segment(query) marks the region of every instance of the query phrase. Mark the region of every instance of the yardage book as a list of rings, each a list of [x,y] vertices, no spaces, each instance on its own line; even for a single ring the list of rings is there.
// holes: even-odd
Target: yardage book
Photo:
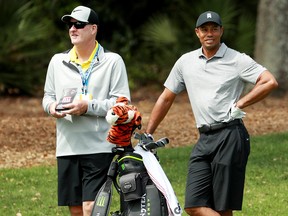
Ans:
[[[63,94],[60,99],[59,102],[56,107],[55,110],[58,111],[68,110],[68,108],[63,108],[64,103],[65,104],[72,103],[77,93],[77,88],[67,88],[63,90]]]

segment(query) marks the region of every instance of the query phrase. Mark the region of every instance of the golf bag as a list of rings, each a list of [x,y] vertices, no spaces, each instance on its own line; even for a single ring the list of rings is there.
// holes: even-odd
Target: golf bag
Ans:
[[[112,184],[120,196],[120,210],[112,213],[111,216],[168,216],[168,211],[167,204],[164,196],[158,189],[149,176],[143,162],[141,155],[134,152],[134,149],[130,146],[126,147],[114,147],[113,151],[116,155],[110,166],[107,176],[107,180],[98,193],[95,199],[93,210],[91,216],[108,216],[109,214],[110,204],[112,196]],[[169,142],[168,139],[163,140],[151,143],[146,147],[151,149],[163,146]],[[157,157],[156,152],[155,155]]]

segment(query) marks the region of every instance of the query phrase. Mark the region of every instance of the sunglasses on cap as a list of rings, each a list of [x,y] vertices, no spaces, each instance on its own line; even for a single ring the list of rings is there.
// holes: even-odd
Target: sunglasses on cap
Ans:
[[[77,21],[78,22],[68,22],[67,24],[69,28],[69,29],[73,26],[77,29],[82,29],[87,25],[92,23],[89,23]]]

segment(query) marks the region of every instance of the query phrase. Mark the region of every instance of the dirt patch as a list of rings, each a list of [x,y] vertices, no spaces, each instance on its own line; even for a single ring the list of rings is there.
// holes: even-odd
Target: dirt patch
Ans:
[[[0,113],[0,146],[1,150],[0,155],[0,168],[17,167],[27,167],[31,166],[55,163],[55,119],[46,115],[43,111],[41,104],[41,98],[25,98],[0,98],[0,104],[1,108]],[[288,95],[280,98],[269,97],[259,103],[245,109],[247,115],[244,120],[248,130],[252,136],[273,133],[284,132],[288,132],[287,121],[288,123]],[[188,99],[187,94],[181,94],[176,99],[168,114],[159,127],[154,135],[156,139],[163,137],[167,137],[170,139],[169,148],[173,148],[190,144],[195,142],[198,137],[198,132],[195,127],[195,122]],[[132,95],[133,103],[141,111],[143,118],[143,129],[145,128],[151,111],[156,100],[161,92],[155,92],[148,94],[146,90],[137,92]]]

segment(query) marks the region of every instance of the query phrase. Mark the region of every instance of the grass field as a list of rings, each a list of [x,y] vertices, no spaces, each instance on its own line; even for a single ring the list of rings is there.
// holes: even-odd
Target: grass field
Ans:
[[[251,142],[251,152],[247,168],[244,202],[243,205],[243,211],[234,213],[237,216],[283,216],[288,215],[287,209],[288,203],[288,159],[287,155],[288,151],[288,133],[283,133],[279,134],[267,135],[259,137],[252,137]],[[57,186],[56,184],[57,180],[56,168],[52,166],[42,166],[38,167],[17,169],[0,169],[0,216],[14,216],[19,212],[24,216],[55,216],[59,215],[64,216],[68,215],[67,207],[57,207],[57,196],[56,192]],[[180,147],[178,148],[166,148],[158,150],[161,164],[173,186],[181,206],[184,204],[184,192],[187,168],[187,161],[192,147]],[[118,207],[117,204],[118,196],[114,193],[111,209],[115,211]]]

